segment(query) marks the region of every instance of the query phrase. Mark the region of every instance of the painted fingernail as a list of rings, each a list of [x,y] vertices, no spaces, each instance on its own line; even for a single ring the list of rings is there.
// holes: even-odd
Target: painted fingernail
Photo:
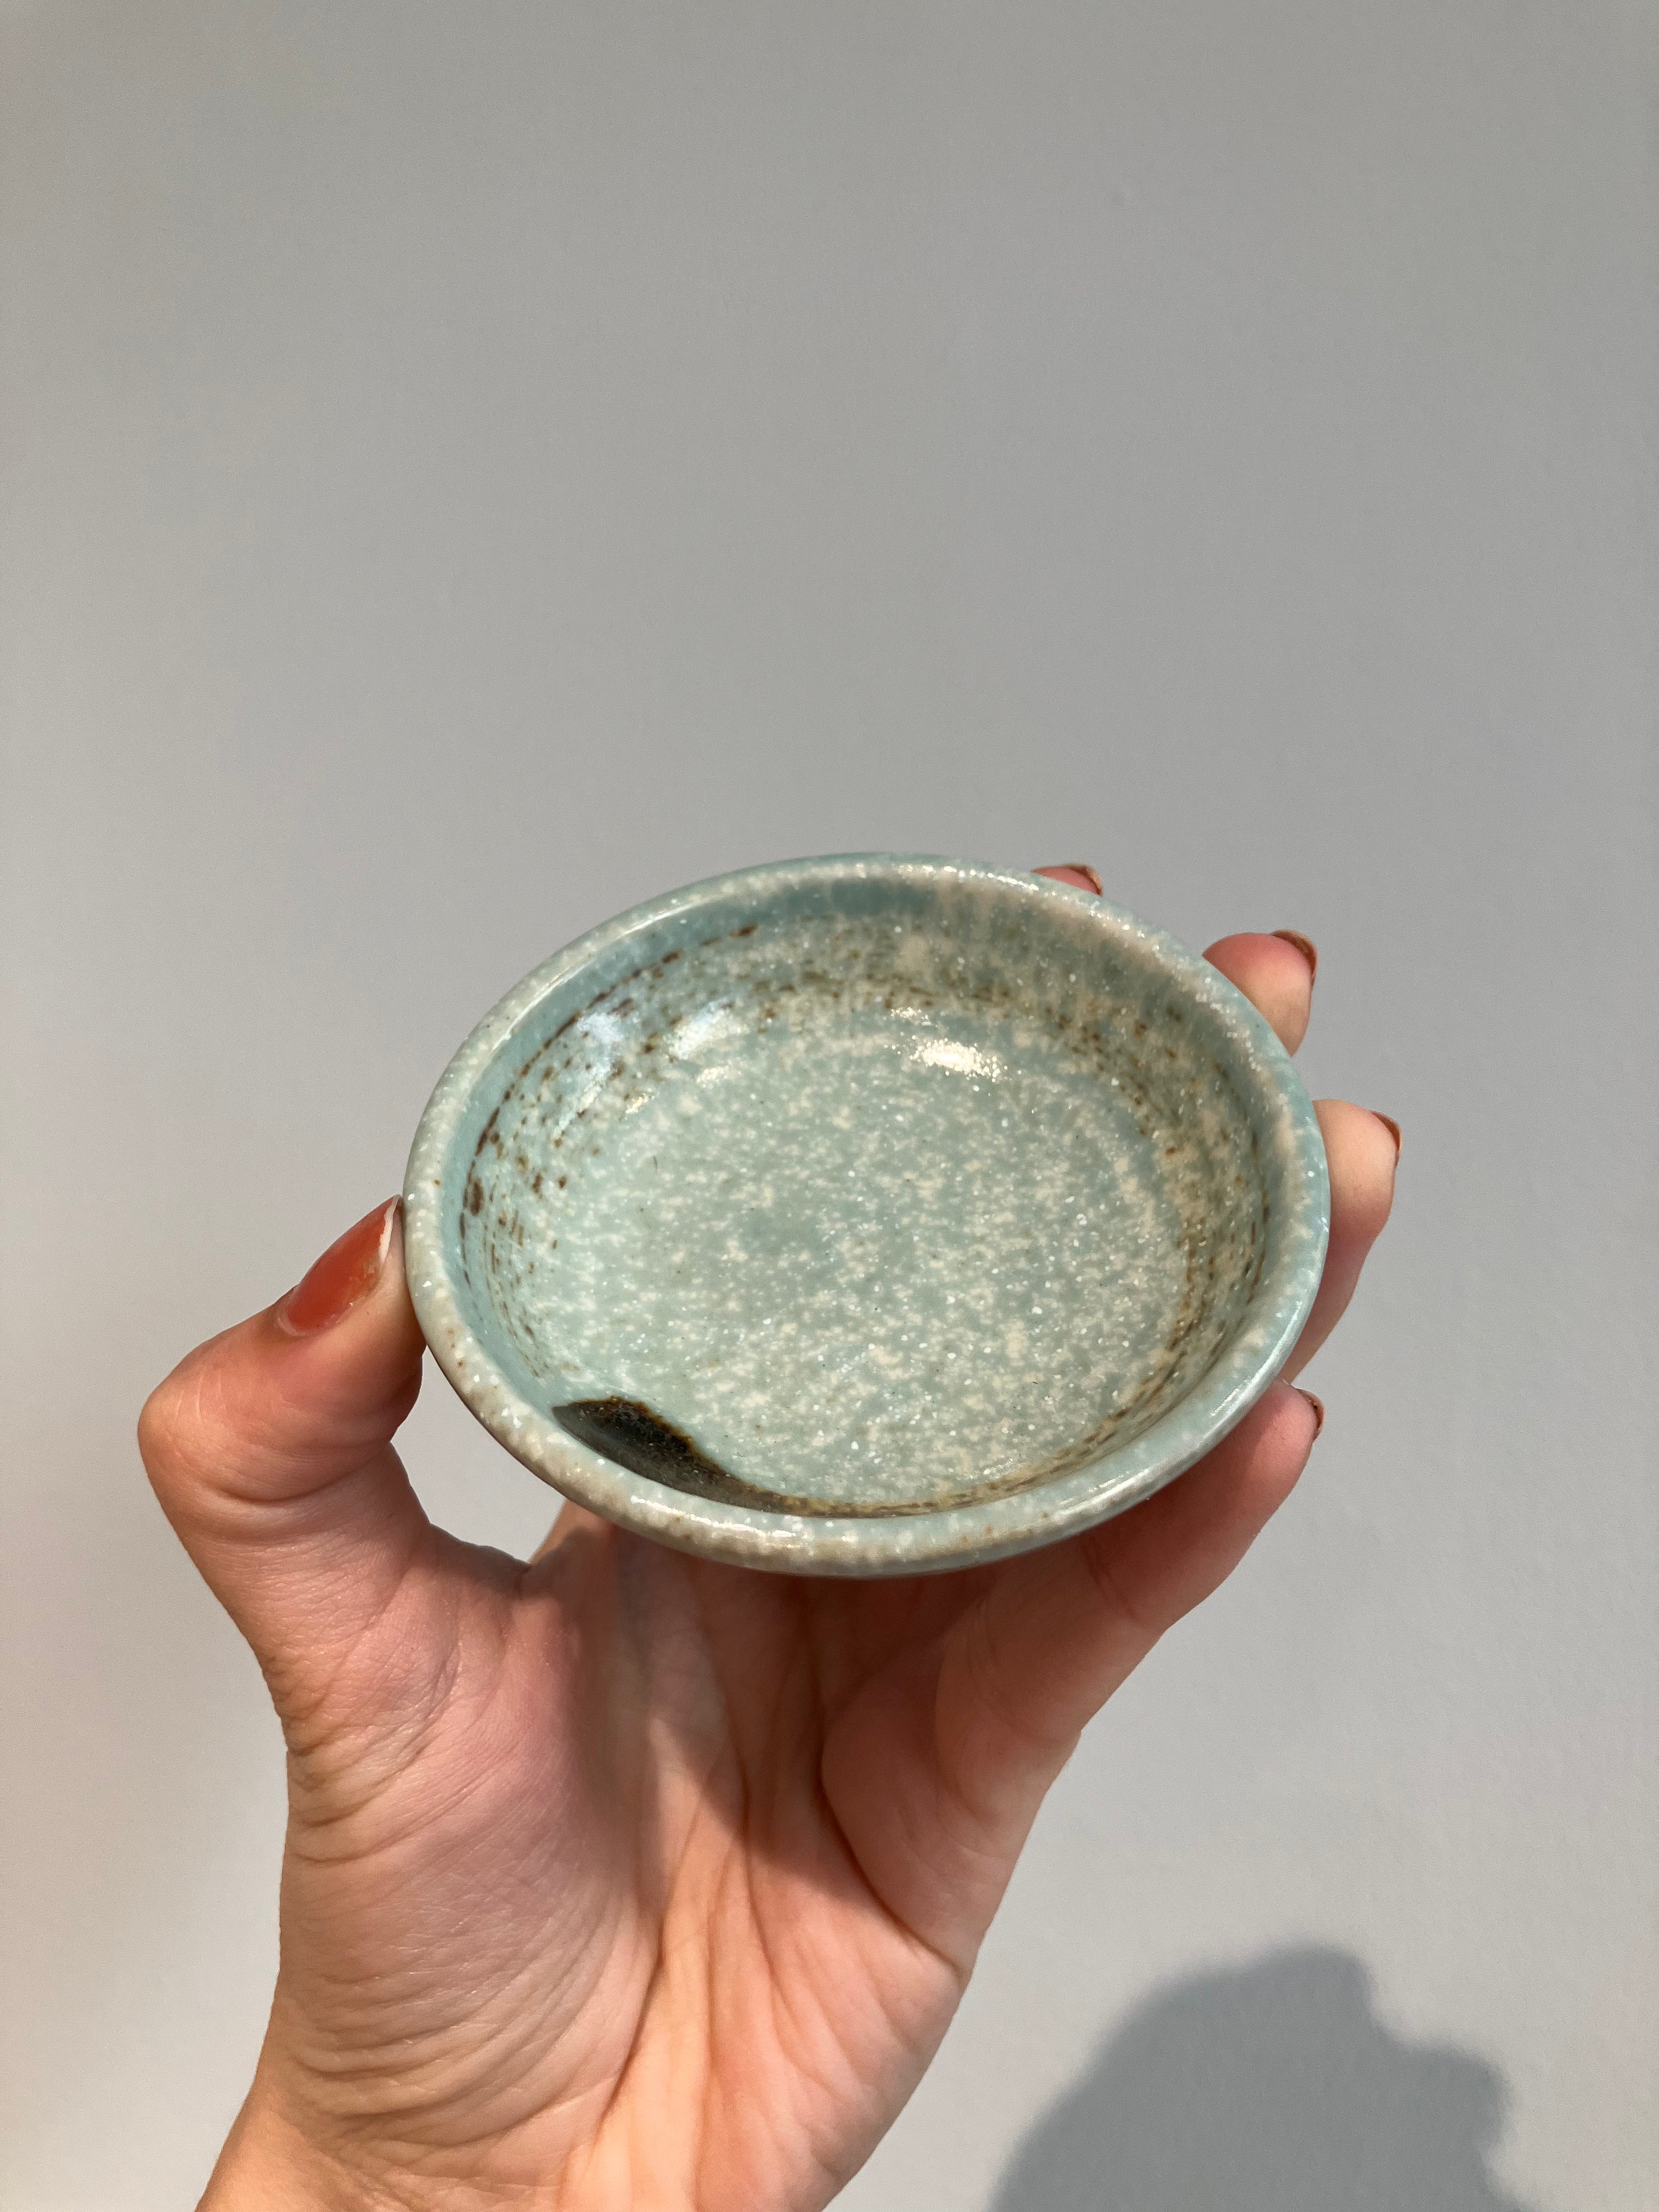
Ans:
[[[1300,1389],[1299,1393],[1308,1402],[1314,1413],[1316,1422],[1314,1441],[1317,1440],[1325,1423],[1325,1407],[1322,1400],[1312,1392]]]
[[[284,1332],[296,1336],[316,1333],[338,1322],[375,1287],[390,1246],[402,1201],[394,1198],[378,1206],[330,1246],[276,1308],[276,1319]]]
[[[1318,951],[1315,942],[1304,934],[1289,929],[1280,929],[1272,933],[1275,937],[1289,944],[1300,952],[1307,963],[1310,970],[1310,984],[1316,979],[1318,963]]]
[[[1402,1141],[1401,1125],[1392,1117],[1372,1109],[1375,1117],[1388,1129],[1394,1140],[1397,1161],[1401,1154]]]
[[[1083,863],[1067,863],[1037,868],[1034,872],[1057,881],[1091,890],[1097,896],[1103,895],[1103,880],[1097,871],[1090,865]]]

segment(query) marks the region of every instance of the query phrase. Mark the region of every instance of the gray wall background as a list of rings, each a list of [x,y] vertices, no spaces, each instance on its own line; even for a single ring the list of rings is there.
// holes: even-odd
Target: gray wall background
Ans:
[[[1114,1703],[1054,1792],[944,2055],[846,2203],[860,2212],[1646,2212],[1659,2197],[1654,1273],[1656,282],[1651,9],[1534,0],[898,0],[598,7],[372,0],[6,0],[3,40],[4,1215],[6,1957],[0,2202],[19,2212],[145,2212],[192,2201],[250,2073],[273,1971],[282,1769],[256,1674],[154,1510],[130,1438],[141,1396],[189,1343],[278,1293],[344,1224],[394,1187],[426,1091],[475,1016],[532,963],[601,916],[668,885],[761,857],[878,847],[1097,863],[1112,896],[1200,943],[1231,927],[1300,927],[1322,947],[1309,1078],[1404,1121],[1400,1214],[1349,1324],[1312,1373],[1331,1416],[1306,1484],[1234,1583]],[[528,1547],[551,1503],[431,1378],[405,1440],[422,1494],[461,1532]]]

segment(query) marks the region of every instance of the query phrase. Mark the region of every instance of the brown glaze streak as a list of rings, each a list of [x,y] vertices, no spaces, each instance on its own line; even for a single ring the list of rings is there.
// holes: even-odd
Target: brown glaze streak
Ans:
[[[728,1474],[682,1430],[641,1401],[619,1396],[572,1401],[550,1407],[553,1419],[574,1439],[629,1471],[678,1492],[710,1501],[775,1513],[826,1516],[842,1510],[822,1502],[767,1490]]]

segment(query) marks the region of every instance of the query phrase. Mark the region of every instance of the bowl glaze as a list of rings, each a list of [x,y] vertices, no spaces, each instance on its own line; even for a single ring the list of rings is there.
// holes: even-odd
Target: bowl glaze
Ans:
[[[534,1473],[599,1513],[678,1548],[781,1571],[866,1576],[959,1567],[1018,1552],[1097,1523],[1178,1475],[1240,1419],[1279,1371],[1312,1302],[1324,1256],[1328,1205],[1323,1147],[1310,1104],[1281,1046],[1249,1003],[1200,957],[1090,893],[1014,871],[949,860],[866,854],[754,867],[667,895],[604,924],[537,969],[478,1025],[441,1078],[418,1127],[405,1180],[405,1254],[415,1308],[438,1364],[478,1419]]]

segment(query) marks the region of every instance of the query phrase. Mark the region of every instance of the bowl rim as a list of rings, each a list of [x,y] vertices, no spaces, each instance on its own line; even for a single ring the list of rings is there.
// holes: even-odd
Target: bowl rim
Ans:
[[[1328,1231],[1328,1184],[1323,1142],[1313,1107],[1286,1051],[1261,1015],[1217,969],[1168,933],[1083,889],[994,864],[934,856],[873,853],[816,856],[732,870],[657,896],[599,924],[538,965],[486,1012],[450,1060],[422,1112],[410,1152],[403,1193],[404,1263],[414,1310],[438,1366],[474,1415],[513,1455],[563,1495],[611,1521],[684,1552],[778,1572],[866,1577],[959,1569],[1043,1546],[1098,1523],[1142,1500],[1190,1467],[1238,1423],[1275,1380],[1310,1310],[1322,1275]],[[767,905],[804,884],[872,879],[980,882],[1032,902],[1068,901],[1087,914],[1131,964],[1158,971],[1211,1011],[1233,1048],[1233,1067],[1263,1135],[1277,1146],[1290,1206],[1277,1210],[1250,1319],[1190,1392],[1139,1436],[1053,1480],[994,1498],[897,1516],[798,1516],[692,1497],[632,1472],[585,1446],[524,1396],[466,1321],[450,1273],[444,1225],[453,1146],[477,1087],[507,1044],[549,994],[622,940],[733,895],[750,897],[763,922]]]

